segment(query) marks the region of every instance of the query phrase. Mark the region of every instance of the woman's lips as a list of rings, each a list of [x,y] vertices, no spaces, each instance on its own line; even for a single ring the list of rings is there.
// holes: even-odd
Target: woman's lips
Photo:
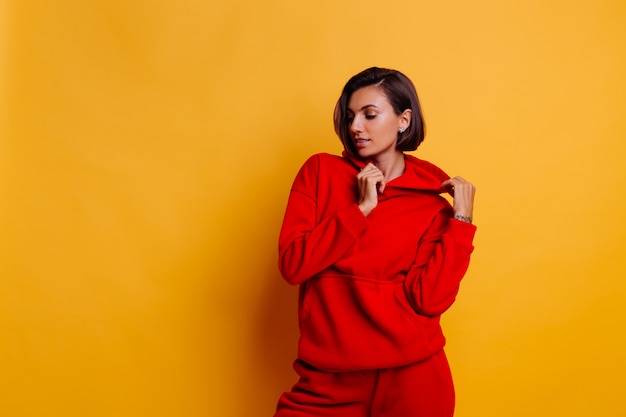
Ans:
[[[370,140],[368,139],[362,139],[360,138],[355,140],[355,145],[358,149],[359,148],[365,147]]]

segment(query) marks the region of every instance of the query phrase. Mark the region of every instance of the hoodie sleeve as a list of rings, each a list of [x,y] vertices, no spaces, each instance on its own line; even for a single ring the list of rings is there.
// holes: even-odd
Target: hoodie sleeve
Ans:
[[[406,275],[405,288],[409,300],[415,310],[420,314],[431,316],[439,316],[450,307],[454,301],[459,289],[460,283],[469,266],[470,256],[474,248],[472,244],[476,229],[475,225],[450,218],[449,209],[438,213],[421,239],[413,264]]]
[[[366,218],[355,203],[338,210],[318,222],[317,218],[318,206],[319,191],[320,159],[319,155],[313,155],[301,168],[294,181],[290,194],[279,238],[279,270],[287,282],[294,285],[300,284],[331,265],[344,255],[353,246],[369,223]]]

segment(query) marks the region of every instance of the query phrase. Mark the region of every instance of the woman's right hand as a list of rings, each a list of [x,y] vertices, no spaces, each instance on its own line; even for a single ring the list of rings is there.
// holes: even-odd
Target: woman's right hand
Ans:
[[[364,215],[368,216],[378,203],[378,192],[383,193],[385,186],[385,179],[381,170],[377,168],[374,164],[369,163],[357,174],[357,178],[359,193],[359,199],[358,206]]]

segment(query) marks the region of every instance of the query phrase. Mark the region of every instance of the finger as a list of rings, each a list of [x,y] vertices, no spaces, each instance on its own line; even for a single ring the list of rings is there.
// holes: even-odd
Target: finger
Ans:
[[[472,188],[475,187],[471,183],[462,178],[463,177],[456,176],[445,181],[441,183],[441,188],[448,190],[463,187],[468,186]]]
[[[442,185],[452,186],[457,184],[461,184],[467,182],[462,178],[457,176],[448,179],[443,182]]]
[[[381,172],[380,171],[376,166],[370,164],[362,169],[357,175],[357,178],[362,178],[366,176],[374,175]]]
[[[451,180],[453,179],[449,179],[445,181],[440,185],[441,190],[447,192],[452,196],[454,197],[454,182]]]
[[[386,184],[385,178],[381,172],[372,172],[374,173],[367,174],[363,176],[363,181],[367,183],[367,187],[374,191],[378,190],[381,194],[384,191]]]
[[[458,183],[457,179],[455,178],[450,178],[442,182],[441,186],[444,187],[451,187]]]

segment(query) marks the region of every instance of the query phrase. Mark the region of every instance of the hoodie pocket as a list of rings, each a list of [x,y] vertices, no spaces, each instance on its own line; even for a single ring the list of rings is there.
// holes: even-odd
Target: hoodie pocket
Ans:
[[[418,314],[413,308],[410,304],[405,292],[404,284],[396,285],[393,293],[394,299],[398,306],[406,315],[410,319],[417,325],[419,325],[419,321]]]
[[[411,308],[405,295],[402,282],[378,281],[364,278],[324,275],[311,280],[303,296],[300,308],[300,324],[302,332],[317,343],[324,344],[360,344],[371,345],[384,344],[401,345],[408,341],[423,338],[422,320]]]
[[[309,280],[302,284],[300,288],[299,303],[298,311],[299,315],[299,320],[300,324],[307,320],[311,307],[314,302],[311,298],[315,298],[315,291],[314,287],[317,280],[315,278]]]

